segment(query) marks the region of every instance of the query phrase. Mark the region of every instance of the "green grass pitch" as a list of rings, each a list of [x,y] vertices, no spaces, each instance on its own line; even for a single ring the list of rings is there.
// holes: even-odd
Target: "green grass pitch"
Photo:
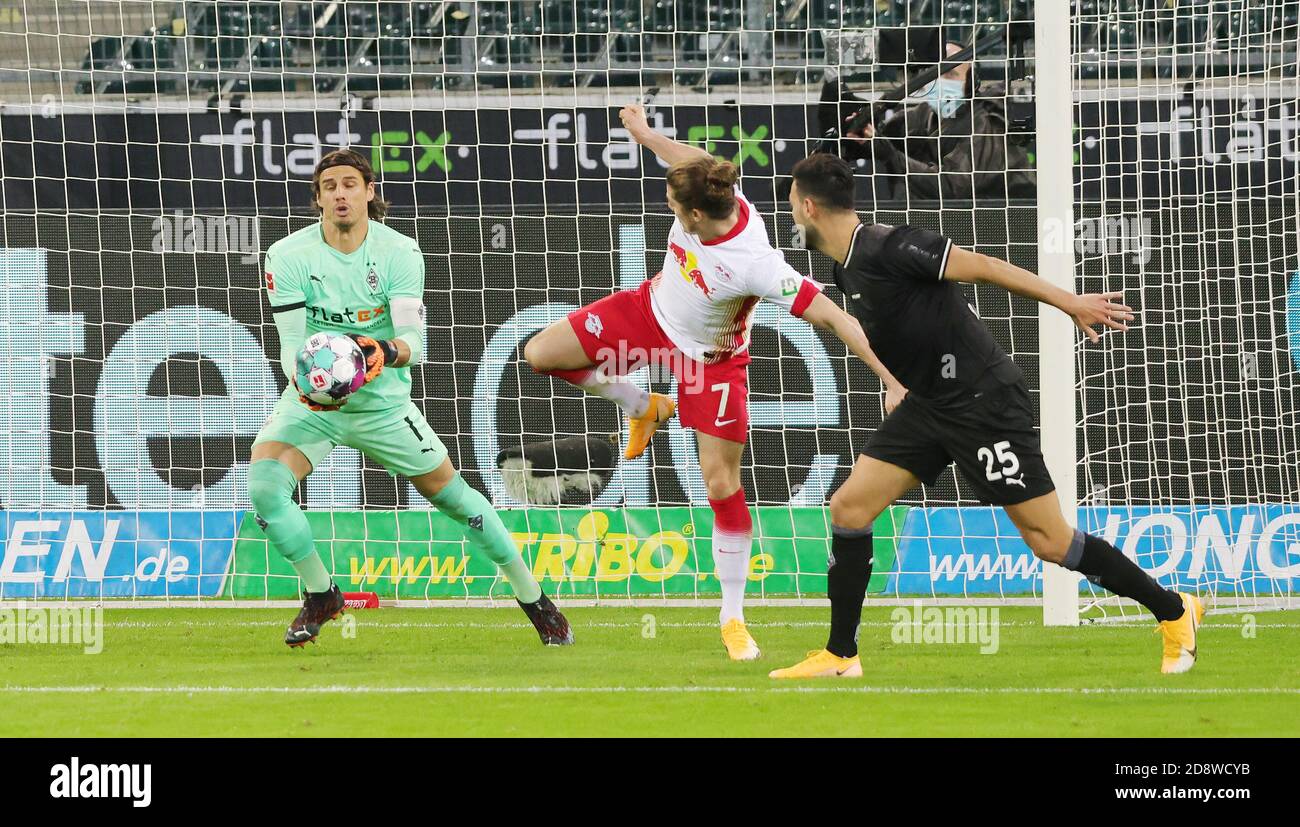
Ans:
[[[1160,640],[1151,623],[1044,629],[1038,608],[1001,608],[997,653],[981,655],[979,644],[896,643],[889,608],[868,608],[859,638],[865,674],[858,680],[772,681],[767,673],[824,644],[827,608],[752,607],[746,614],[764,655],[754,663],[731,663],[724,657],[713,608],[569,608],[578,641],[572,648],[543,648],[517,609],[362,609],[326,626],[317,645],[291,651],[280,640],[293,609],[107,609],[101,654],[89,655],[74,645],[0,644],[0,697],[9,712],[0,717],[0,736],[404,736],[408,735],[543,736],[1253,736],[1300,735],[1300,612],[1260,612],[1251,628],[1240,614],[1208,616],[1199,643],[1200,661],[1188,675],[1159,675]]]

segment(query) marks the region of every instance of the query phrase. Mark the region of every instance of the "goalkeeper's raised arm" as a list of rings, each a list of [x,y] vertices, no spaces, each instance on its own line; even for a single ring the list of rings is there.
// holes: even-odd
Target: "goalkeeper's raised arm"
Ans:
[[[700,148],[676,141],[654,130],[648,123],[644,107],[638,104],[631,104],[620,110],[620,118],[633,141],[651,150],[661,161],[670,166],[677,163],[697,158],[706,158],[711,157],[709,153]]]

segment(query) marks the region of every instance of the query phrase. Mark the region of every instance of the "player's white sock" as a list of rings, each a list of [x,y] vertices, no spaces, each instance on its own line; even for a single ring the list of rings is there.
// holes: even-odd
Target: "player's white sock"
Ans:
[[[596,370],[590,370],[582,381],[576,384],[587,392],[613,402],[632,418],[639,417],[645,414],[649,405],[649,393],[634,383],[622,377],[606,377]]]
[[[754,523],[749,514],[749,507],[745,502],[745,488],[737,488],[735,494],[723,499],[710,499],[707,506],[714,510],[714,572],[723,588],[723,610],[718,619],[724,624],[731,620],[745,621],[745,581],[749,576],[749,551],[754,545]]]
[[[743,601],[750,560],[749,545],[753,542],[751,537],[737,538],[721,537],[715,532],[713,539],[713,554],[715,570],[721,584],[722,596],[722,605],[720,613],[720,623],[724,624],[730,620],[737,619],[744,623]],[[730,550],[720,547],[722,543],[731,546]]]
[[[734,618],[744,622],[743,602],[749,567],[752,544],[752,522],[746,502],[743,487],[723,500],[710,500],[710,505],[714,513],[712,544],[715,572],[721,584],[722,598],[720,621],[723,625]]]

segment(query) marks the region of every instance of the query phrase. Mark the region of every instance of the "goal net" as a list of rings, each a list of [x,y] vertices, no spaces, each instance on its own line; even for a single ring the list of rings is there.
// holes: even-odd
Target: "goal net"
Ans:
[[[1300,568],[1296,413],[1297,367],[1300,363],[1300,284],[1297,275],[1297,3],[1268,1],[1205,3],[1082,2],[1072,19],[1075,121],[1077,252],[1080,291],[1121,290],[1140,316],[1130,331],[1078,349],[1080,524],[1116,543],[1161,581],[1210,595],[1216,605],[1293,605]]]
[[[978,250],[1035,270],[1040,242],[1034,171],[1034,3],[1008,1],[828,3],[821,0],[449,2],[27,2],[0,11],[0,228],[0,338],[14,378],[0,414],[0,597],[292,601],[299,582],[259,529],[245,492],[250,444],[286,384],[263,283],[262,252],[277,239],[312,222],[310,173],[323,153],[348,145],[372,160],[393,228],[417,239],[426,258],[427,354],[413,372],[413,397],[469,483],[490,496],[546,590],[565,599],[708,601],[718,595],[709,547],[712,524],[692,432],[670,423],[641,460],[602,464],[589,454],[566,460],[579,487],[558,501],[521,502],[498,466],[499,455],[541,441],[620,432],[615,407],[529,370],[520,353],[529,335],[573,309],[656,274],[670,224],[661,165],[620,130],[618,108],[645,100],[656,128],[739,164],[744,188],[793,266],[830,285],[829,261],[804,249],[777,186],[794,163],[818,148],[842,152],[860,166],[859,204],[866,219],[928,226]],[[1289,599],[1294,587],[1291,384],[1295,329],[1292,160],[1286,131],[1295,42],[1292,4],[1270,4],[1259,32],[1253,5],[1222,25],[1207,5],[1133,3],[1077,3],[1071,54],[1051,54],[1076,80],[1076,259],[1081,289],[1126,289],[1144,315],[1136,329],[1070,355],[1078,392],[1078,515],[1160,577],[1228,597]],[[840,343],[762,304],[755,315],[750,382],[751,434],[741,477],[756,518],[750,593],[755,599],[821,600],[829,533],[826,502],[883,416],[878,382]],[[298,491],[320,552],[343,589],[409,601],[508,599],[508,585],[408,483],[352,449],[337,447]],[[1001,512],[980,505],[951,470],[880,517],[870,600],[1041,601],[1042,570]],[[1032,302],[979,286],[969,300],[1025,374],[1037,407],[1040,365],[1039,312]],[[825,134],[871,102],[886,154]],[[962,84],[960,111],[943,118],[933,75]],[[636,379],[671,394],[672,378],[647,370]],[[1213,162],[1199,149],[1203,127],[1221,141]]]

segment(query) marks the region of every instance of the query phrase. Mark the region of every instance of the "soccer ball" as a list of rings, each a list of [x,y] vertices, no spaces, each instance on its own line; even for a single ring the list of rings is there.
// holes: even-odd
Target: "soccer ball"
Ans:
[[[337,405],[344,399],[361,388],[365,381],[366,366],[364,354],[354,340],[345,335],[320,332],[309,337],[296,359],[296,383],[300,392],[315,403],[328,406]]]

